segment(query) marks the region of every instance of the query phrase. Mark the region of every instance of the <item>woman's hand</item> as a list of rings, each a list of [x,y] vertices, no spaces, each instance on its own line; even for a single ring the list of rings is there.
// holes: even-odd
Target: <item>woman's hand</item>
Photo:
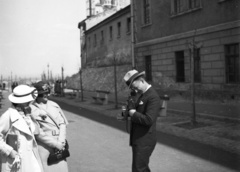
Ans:
[[[14,150],[12,150],[9,155],[10,158],[15,159],[15,157],[19,154]]]
[[[14,159],[13,163],[12,164],[14,167],[15,165],[17,169],[19,169],[21,164],[21,159],[19,154],[14,150],[12,150],[9,156],[10,156],[10,158]]]
[[[56,146],[57,149],[59,150],[63,150],[65,145],[66,144],[62,142],[58,142]]]

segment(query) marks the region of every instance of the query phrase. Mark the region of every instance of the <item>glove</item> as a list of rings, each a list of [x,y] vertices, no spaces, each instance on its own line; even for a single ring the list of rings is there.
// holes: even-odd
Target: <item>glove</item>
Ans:
[[[134,100],[131,98],[130,98],[128,102],[128,110],[135,109],[136,109]]]

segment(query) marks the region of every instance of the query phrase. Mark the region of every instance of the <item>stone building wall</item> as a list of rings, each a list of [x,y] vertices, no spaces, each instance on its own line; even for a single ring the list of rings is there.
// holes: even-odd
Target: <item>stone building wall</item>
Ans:
[[[110,67],[90,68],[83,69],[82,72],[82,81],[83,89],[89,91],[94,91],[98,89],[101,90],[110,91],[112,94],[115,90],[114,87],[114,67],[112,66]],[[125,82],[124,84],[123,78],[125,74],[128,70],[132,70],[130,65],[124,65],[122,66],[117,66],[116,72],[117,80],[117,88],[119,93],[124,93],[128,91],[128,87],[127,89]],[[67,79],[67,88],[71,88],[80,89],[80,76],[78,73]]]
[[[189,97],[190,95],[189,89],[191,88],[190,71],[190,57],[189,42],[194,38],[196,42],[200,47],[201,82],[195,84],[197,96],[204,99],[207,98],[211,99],[220,98],[231,100],[240,100],[240,84],[226,84],[225,49],[224,51],[225,45],[236,43],[240,43],[240,22],[236,21],[206,28],[197,30],[197,32],[188,32],[167,37],[165,37],[137,44],[137,48],[135,49],[137,56],[137,64],[139,69],[144,70],[145,68],[145,56],[151,55],[152,61],[152,72],[153,82],[158,88],[167,92],[172,95],[179,95]],[[176,67],[175,52],[184,50],[185,82],[176,82]]]

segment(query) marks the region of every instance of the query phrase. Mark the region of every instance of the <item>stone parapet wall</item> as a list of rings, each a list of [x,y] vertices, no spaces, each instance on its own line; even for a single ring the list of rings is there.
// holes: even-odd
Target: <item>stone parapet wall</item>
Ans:
[[[96,89],[108,91],[113,92],[115,91],[114,86],[114,68],[112,65],[111,67],[93,68],[87,68],[82,70],[82,81],[83,89],[86,90],[91,91],[95,91]],[[128,70],[132,70],[130,65],[125,65],[123,66],[117,66],[116,71],[117,84],[117,88],[118,92],[123,92],[127,91],[127,88],[123,80],[123,78],[125,74]],[[80,89],[80,77],[79,73],[67,78],[67,88],[76,89]]]

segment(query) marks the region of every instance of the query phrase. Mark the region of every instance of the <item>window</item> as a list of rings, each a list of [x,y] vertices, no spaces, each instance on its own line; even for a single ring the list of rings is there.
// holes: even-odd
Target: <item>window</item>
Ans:
[[[91,41],[89,36],[88,39],[88,47],[90,47]]]
[[[184,59],[184,51],[178,51],[180,52],[175,52],[176,64],[176,82],[185,82],[185,74]]]
[[[176,13],[180,13],[184,11],[184,6],[183,1],[185,0],[174,0],[174,12]]]
[[[151,20],[150,15],[150,5],[149,0],[143,0],[143,24],[145,25],[150,24],[151,21],[149,20]]]
[[[117,25],[117,37],[121,37],[121,22],[118,22]]]
[[[226,68],[226,82],[229,83],[239,83],[240,81],[240,67],[239,49],[239,44],[231,44],[229,45],[225,45],[225,50]]]
[[[94,34],[94,46],[97,46],[97,36],[98,35]]]
[[[113,30],[111,25],[109,28],[109,35],[111,41],[113,37]]]
[[[131,33],[131,18],[129,16],[127,19],[127,30],[126,31],[127,33]]]
[[[104,33],[102,29],[101,34],[101,42],[103,45],[104,41]]]
[[[189,4],[189,9],[195,9],[200,7],[200,0],[188,0]]]
[[[152,68],[151,59],[151,55],[147,56],[145,56],[145,65],[146,77],[146,81],[152,81]]]
[[[194,53],[194,82],[199,83],[201,82],[201,75],[200,60],[200,49],[195,49],[193,55]]]
[[[201,8],[201,0],[171,0],[171,11],[172,15],[177,15],[192,11],[193,10]]]

